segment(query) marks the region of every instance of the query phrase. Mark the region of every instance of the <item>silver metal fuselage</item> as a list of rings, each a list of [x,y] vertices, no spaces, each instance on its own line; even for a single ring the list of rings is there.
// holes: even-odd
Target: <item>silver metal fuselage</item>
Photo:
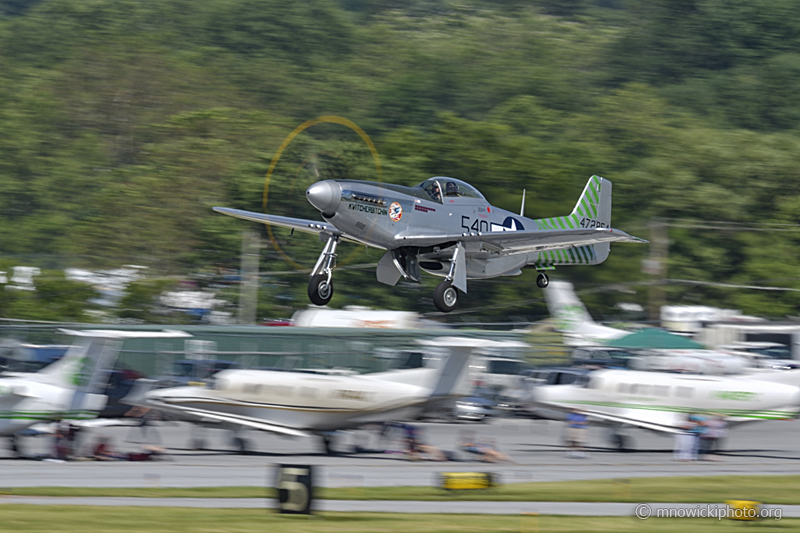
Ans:
[[[322,183],[336,183],[341,189],[339,201],[326,197],[325,210],[320,210],[324,219],[346,234],[346,238],[374,247],[389,250],[403,246],[402,237],[433,233],[450,234],[507,231],[537,228],[535,221],[490,205],[484,198],[443,196],[440,203],[419,194],[419,189],[388,184],[350,180],[336,180],[312,185],[309,190]],[[471,279],[483,279],[518,274],[522,267],[537,263],[539,252],[527,252],[515,254],[501,254],[481,243],[473,242],[465,244],[467,277]],[[434,275],[446,277],[456,242],[420,249],[419,258],[421,268]],[[314,200],[309,198],[310,203],[319,209]]]

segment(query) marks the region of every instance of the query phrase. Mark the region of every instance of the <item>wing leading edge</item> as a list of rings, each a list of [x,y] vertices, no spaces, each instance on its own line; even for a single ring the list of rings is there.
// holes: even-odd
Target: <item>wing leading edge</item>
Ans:
[[[303,219],[274,215],[263,214],[259,213],[236,209],[220,207],[214,207],[213,210],[219,213],[246,220],[292,229],[309,233],[318,234],[322,233],[340,236],[344,234],[333,225],[322,222],[307,219]]]

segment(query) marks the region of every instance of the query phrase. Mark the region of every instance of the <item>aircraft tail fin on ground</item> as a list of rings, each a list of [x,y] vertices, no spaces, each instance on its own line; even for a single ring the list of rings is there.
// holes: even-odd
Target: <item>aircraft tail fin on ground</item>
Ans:
[[[429,387],[431,391],[430,400],[446,399],[469,394],[471,386],[468,369],[470,360],[474,352],[481,350],[501,350],[508,347],[512,344],[516,348],[523,347],[527,345],[513,341],[496,341],[462,337],[441,337],[433,339],[416,341],[420,344],[431,347],[432,351],[441,348],[447,349],[450,355],[439,362],[438,372],[434,381]]]
[[[122,346],[123,339],[127,337],[187,337],[191,335],[181,332],[124,332],[112,330],[86,330],[80,331],[60,330],[75,337],[74,343],[63,357],[38,373],[38,380],[74,391],[65,418],[94,418],[105,406],[107,399],[102,393],[106,385],[107,376],[104,371],[112,369],[117,356]]]
[[[546,301],[550,315],[555,320],[557,330],[568,332],[573,332],[577,330],[581,324],[593,324],[594,321],[583,303],[577,296],[574,291],[573,285],[569,282],[552,280],[544,292]]]

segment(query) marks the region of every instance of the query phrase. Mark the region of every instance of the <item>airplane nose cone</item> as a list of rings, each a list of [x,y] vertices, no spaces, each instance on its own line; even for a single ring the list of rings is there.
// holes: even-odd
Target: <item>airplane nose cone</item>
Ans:
[[[332,216],[335,212],[341,198],[342,190],[340,186],[337,182],[330,180],[313,183],[307,190],[306,194],[308,201],[326,217]]]

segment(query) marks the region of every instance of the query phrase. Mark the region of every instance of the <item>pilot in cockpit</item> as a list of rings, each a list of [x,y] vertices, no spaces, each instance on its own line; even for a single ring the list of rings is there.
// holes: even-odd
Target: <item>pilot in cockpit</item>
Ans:
[[[446,190],[445,197],[457,197],[461,196],[458,190],[458,185],[454,182],[446,182]]]
[[[441,194],[438,182],[434,182],[432,189],[430,190],[430,194],[435,201],[441,201]]]

